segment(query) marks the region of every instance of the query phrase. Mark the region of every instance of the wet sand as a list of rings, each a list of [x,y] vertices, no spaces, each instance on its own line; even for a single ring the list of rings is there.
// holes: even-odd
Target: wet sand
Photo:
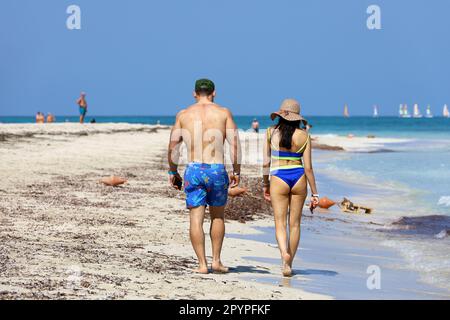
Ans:
[[[300,247],[293,264],[294,277],[290,278],[285,278],[275,275],[262,276],[255,274],[246,276],[245,279],[257,283],[262,283],[302,289],[311,292],[330,295],[337,299],[367,299],[371,300],[394,299],[446,300],[450,299],[450,291],[433,286],[423,281],[420,274],[407,267],[408,263],[397,251],[382,245],[382,236],[374,230],[366,227],[370,222],[362,220],[356,221],[353,216],[340,213],[338,208],[334,208],[325,213],[318,212],[313,216],[308,213],[304,214],[302,224],[302,233]],[[273,247],[277,246],[274,236],[274,228],[270,223],[267,227],[257,227],[258,234],[246,235],[228,234],[237,239],[249,239],[269,244]],[[270,263],[277,266],[280,260],[259,256],[245,257],[254,263]],[[379,276],[379,287],[369,280],[375,269]]]

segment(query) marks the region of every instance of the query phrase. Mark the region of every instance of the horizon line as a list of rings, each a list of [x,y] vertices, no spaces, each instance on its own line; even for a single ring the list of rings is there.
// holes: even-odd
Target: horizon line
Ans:
[[[171,115],[159,115],[152,115],[86,115],[86,117],[175,117],[177,114]],[[368,115],[364,114],[358,114],[354,115],[350,115],[349,118],[364,117],[378,118],[389,117],[395,117],[402,118],[397,115],[379,115],[375,117],[369,114]],[[259,117],[263,118],[265,117],[270,118],[270,115],[246,114],[248,115],[238,114],[233,114],[234,117]],[[302,116],[307,117],[341,117],[346,118],[345,116],[340,114],[332,115],[307,115],[303,114]],[[3,118],[9,117],[26,118],[30,117],[34,119],[35,115],[0,115],[0,117],[5,117]],[[60,115],[51,113],[54,117],[80,117],[76,114],[72,115]],[[444,117],[441,115],[434,115],[434,117]]]

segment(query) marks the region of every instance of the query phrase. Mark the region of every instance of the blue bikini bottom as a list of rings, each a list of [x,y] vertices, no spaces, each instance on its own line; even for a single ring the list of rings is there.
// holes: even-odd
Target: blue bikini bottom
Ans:
[[[282,168],[276,169],[271,171],[271,175],[277,177],[281,179],[292,189],[295,185],[301,178],[304,175],[305,171],[303,167],[298,167],[296,168],[288,168],[286,169]]]

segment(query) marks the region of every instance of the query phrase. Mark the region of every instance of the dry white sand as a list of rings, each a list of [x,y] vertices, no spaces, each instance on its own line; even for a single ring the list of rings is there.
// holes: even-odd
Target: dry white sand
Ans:
[[[260,277],[279,275],[280,269],[271,265],[247,261],[242,257],[249,256],[279,258],[278,249],[263,243],[229,238],[224,239],[223,262],[232,267],[237,267],[236,271],[226,275],[199,275],[189,272],[196,265],[188,234],[188,216],[184,204],[184,194],[168,188],[165,157],[169,130],[162,128],[156,131],[154,126],[122,124],[35,124],[11,125],[0,124],[0,299],[30,298],[35,299],[279,299],[323,299],[328,297],[290,288],[267,285],[244,281],[243,277],[249,277],[256,271]],[[247,234],[255,232],[252,226],[272,224],[271,218],[245,224],[232,221],[227,224],[227,232]],[[122,176],[130,181],[122,187],[112,188],[99,184],[98,179],[112,174]],[[257,175],[258,169],[254,168],[248,173]]]

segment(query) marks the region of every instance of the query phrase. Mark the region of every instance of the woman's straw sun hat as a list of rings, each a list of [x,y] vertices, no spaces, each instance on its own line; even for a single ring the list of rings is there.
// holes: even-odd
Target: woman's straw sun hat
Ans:
[[[271,114],[271,118],[273,121],[276,117],[280,117],[288,121],[302,121],[305,125],[307,122],[300,114],[300,103],[294,99],[285,99],[282,103],[278,111]]]

